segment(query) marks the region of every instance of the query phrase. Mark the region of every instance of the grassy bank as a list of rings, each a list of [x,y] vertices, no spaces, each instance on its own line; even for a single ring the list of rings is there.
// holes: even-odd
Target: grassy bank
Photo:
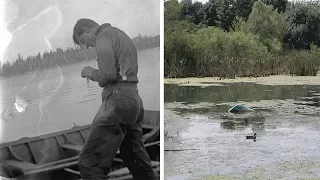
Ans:
[[[320,67],[320,49],[314,46],[309,50],[298,50],[277,51],[268,51],[268,48],[262,44],[256,36],[250,33],[240,32],[226,32],[214,27],[209,27],[195,31],[194,33],[182,33],[172,34],[164,38],[167,39],[165,46],[165,77],[209,77],[216,76],[222,78],[249,77],[257,77],[273,75],[286,74],[301,76],[315,76]]]

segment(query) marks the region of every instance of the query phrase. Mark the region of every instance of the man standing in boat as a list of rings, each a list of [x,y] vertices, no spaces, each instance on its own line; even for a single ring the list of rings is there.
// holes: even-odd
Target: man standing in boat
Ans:
[[[151,180],[155,179],[155,175],[151,165],[151,162],[143,143],[141,121],[143,120],[144,110],[142,101],[138,93],[137,85],[138,81],[137,73],[138,69],[137,51],[135,45],[128,35],[119,29],[108,24],[102,24],[101,26],[92,20],[88,19],[79,19],[74,27],[73,34],[74,43],[80,46],[90,47],[94,47],[97,55],[98,69],[94,69],[90,66],[84,67],[81,73],[81,77],[90,79],[98,82],[100,87],[103,87],[102,98],[102,104],[93,120],[91,130],[87,138],[79,158],[79,168],[82,180],[97,180],[106,179],[110,168],[118,149],[120,149],[120,154],[125,164],[133,175],[134,179],[145,180]]]

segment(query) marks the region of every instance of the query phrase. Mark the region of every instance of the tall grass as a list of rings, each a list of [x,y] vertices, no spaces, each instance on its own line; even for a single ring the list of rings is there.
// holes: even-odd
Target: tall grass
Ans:
[[[225,32],[218,28],[212,27],[202,28],[195,32],[174,32],[165,34],[165,77],[195,77],[217,76],[221,78],[250,77],[266,76],[270,75],[283,74],[300,75],[298,76],[316,75],[320,64],[320,52],[318,48],[314,48],[310,51],[292,51],[270,52],[266,46],[260,41],[259,37],[249,33],[241,31],[231,32]]]

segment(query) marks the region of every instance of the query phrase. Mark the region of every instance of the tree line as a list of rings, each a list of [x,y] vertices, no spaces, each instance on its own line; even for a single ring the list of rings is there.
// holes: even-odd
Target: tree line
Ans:
[[[160,45],[160,35],[154,36],[155,37],[145,36],[141,36],[141,34],[140,34],[136,37],[135,37],[132,39],[135,44],[137,49],[140,50],[148,49],[153,48],[159,47]]]
[[[76,63],[88,61],[92,60],[96,58],[96,55],[93,47],[88,49],[75,46],[74,48],[68,48],[66,49],[58,48],[54,51],[45,52],[41,55],[40,51],[37,55],[31,55],[26,58],[24,58],[19,54],[17,58],[14,62],[8,62],[8,61],[0,66],[0,76],[7,77],[24,74],[29,72],[38,71],[46,69],[53,68],[59,66],[63,66]],[[141,36],[139,33],[139,36],[132,38],[132,39],[135,44],[137,49],[141,50],[158,47],[160,46],[160,35],[154,36]]]
[[[164,38],[165,77],[214,76],[218,76],[222,78],[232,78],[242,76],[265,76],[277,74],[308,75],[316,75],[320,64],[320,1],[299,2],[295,3],[284,0],[210,0],[207,3],[195,2],[193,4],[192,0],[170,0],[164,2],[165,40]]]

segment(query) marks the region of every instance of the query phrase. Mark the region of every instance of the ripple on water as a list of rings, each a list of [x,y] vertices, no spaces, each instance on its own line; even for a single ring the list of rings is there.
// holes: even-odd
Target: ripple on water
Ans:
[[[276,99],[274,95],[270,94],[271,99],[256,99],[252,100],[249,95],[245,96],[238,96],[243,100],[226,102],[221,103],[220,99],[212,100],[210,92],[205,101],[201,101],[205,97],[201,97],[195,89],[191,89],[199,98],[198,103],[194,96],[189,91],[185,94],[186,98],[182,98],[184,93],[180,91],[178,99],[183,103],[167,101],[165,104],[165,130],[172,134],[172,137],[166,140],[164,145],[166,149],[174,148],[187,151],[170,152],[165,152],[165,175],[166,179],[219,179],[218,177],[226,177],[226,179],[235,179],[239,178],[250,179],[320,178],[320,120],[318,115],[320,111],[319,107],[296,103],[302,100],[297,97],[307,97],[309,88],[304,88],[305,94],[302,90],[289,97],[286,93],[286,91],[280,92],[286,96]],[[254,108],[256,111],[252,113],[237,115],[228,113],[227,109],[238,103],[244,103],[249,107]],[[252,135],[253,131],[257,133],[257,141],[248,140],[244,139],[246,135]],[[264,91],[267,93],[279,93],[279,89],[275,88],[271,91]],[[204,89],[212,88],[206,87],[199,90],[203,96],[205,96]],[[316,89],[315,92],[309,92],[310,96],[320,92]],[[188,151],[191,148],[196,149],[192,151]],[[247,101],[242,99],[251,99]],[[210,91],[214,91],[213,87]]]

